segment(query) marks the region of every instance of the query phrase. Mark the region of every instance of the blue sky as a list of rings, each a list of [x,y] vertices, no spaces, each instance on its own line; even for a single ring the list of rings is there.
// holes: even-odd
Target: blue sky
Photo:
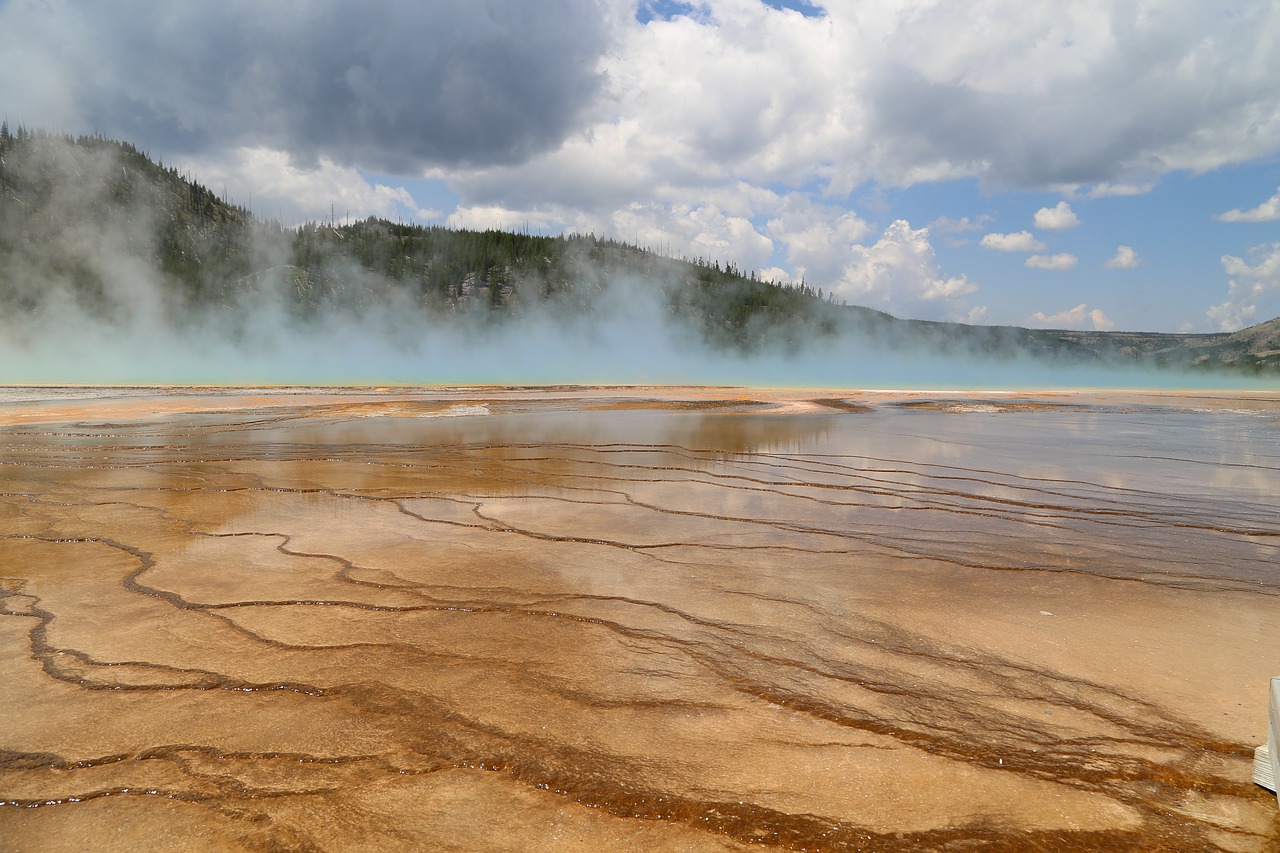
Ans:
[[[1280,15],[1274,2],[1204,3],[1200,0],[1028,4],[1005,0],[695,0],[502,0],[360,5],[321,0],[296,8],[246,2],[128,0],[112,3],[0,1],[0,103],[11,122],[125,138],[267,216],[289,221],[374,215],[467,227],[589,232],[755,269],[776,280],[804,279],[845,300],[909,317],[1052,327],[1178,331],[1234,329],[1280,315]]]

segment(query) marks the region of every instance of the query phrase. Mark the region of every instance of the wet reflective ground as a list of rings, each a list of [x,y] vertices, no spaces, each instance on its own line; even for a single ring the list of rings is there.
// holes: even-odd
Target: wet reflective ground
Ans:
[[[92,393],[6,390],[0,400],[0,844],[2,849],[488,850],[1277,850],[1280,821],[1274,796],[1250,783],[1252,748],[1265,740],[1266,678],[1280,673],[1280,397],[1065,395],[1013,397],[663,389],[264,392],[97,390]]]

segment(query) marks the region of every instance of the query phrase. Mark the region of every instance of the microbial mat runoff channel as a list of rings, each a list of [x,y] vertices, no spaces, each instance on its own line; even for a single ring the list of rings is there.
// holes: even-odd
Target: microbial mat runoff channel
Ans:
[[[964,395],[659,388],[423,389],[4,389],[0,398],[0,837],[5,850],[998,850],[1276,850],[1280,835],[1276,797],[1250,783],[1253,748],[1266,739],[1266,680],[1280,673],[1280,396],[1254,393]]]

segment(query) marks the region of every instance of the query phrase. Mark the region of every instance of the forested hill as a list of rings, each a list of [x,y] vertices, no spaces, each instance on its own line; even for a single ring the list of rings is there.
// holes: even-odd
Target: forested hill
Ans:
[[[995,356],[1022,354],[1059,359],[1280,374],[1280,320],[1231,334],[1191,335],[1049,331],[902,320],[871,309],[834,304],[812,286],[767,283],[732,266],[669,257],[592,235],[543,236],[492,230],[480,232],[369,219],[352,223],[324,222],[289,228],[261,220],[189,177],[152,160],[132,145],[95,136],[74,138],[0,125],[0,314],[11,319],[74,310],[107,321],[137,309],[138,281],[147,281],[160,302],[148,307],[174,325],[207,323],[212,311],[229,317],[268,297],[297,321],[383,310],[500,325],[535,312],[590,316],[635,300],[653,300],[672,325],[693,332],[714,347],[745,351],[773,348],[792,350],[826,340],[851,337],[890,354],[918,349]]]

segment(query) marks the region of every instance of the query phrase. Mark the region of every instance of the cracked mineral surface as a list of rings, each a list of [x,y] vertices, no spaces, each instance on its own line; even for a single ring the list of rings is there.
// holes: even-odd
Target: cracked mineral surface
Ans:
[[[1280,672],[1280,395],[1063,393],[1001,395],[681,388],[255,389],[26,389],[0,392],[0,837],[6,850],[158,849],[723,850],[1276,850],[1280,837],[1275,797],[1250,783],[1252,748],[1265,739],[1267,678]]]

